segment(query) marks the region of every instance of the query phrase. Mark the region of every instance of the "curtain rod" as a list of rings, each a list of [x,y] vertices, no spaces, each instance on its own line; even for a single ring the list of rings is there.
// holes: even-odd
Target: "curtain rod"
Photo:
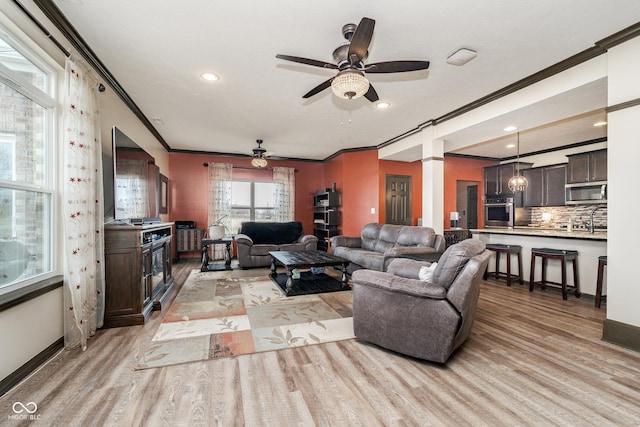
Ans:
[[[235,169],[239,169],[258,170],[268,170],[273,171],[273,168],[259,168],[244,166],[237,166],[233,165],[232,168]],[[209,164],[206,162],[202,164],[204,167],[208,167]],[[298,172],[298,170],[294,168],[294,172]]]
[[[70,57],[70,53],[44,26],[38,21],[36,17],[32,14],[17,0],[12,0],[15,5],[25,14],[30,18],[30,19],[45,35],[48,38],[64,53],[66,57]]]

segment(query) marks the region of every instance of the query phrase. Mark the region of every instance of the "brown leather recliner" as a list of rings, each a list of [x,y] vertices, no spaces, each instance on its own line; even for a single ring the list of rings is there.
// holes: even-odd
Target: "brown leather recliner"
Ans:
[[[479,285],[490,257],[490,251],[486,250],[483,242],[476,239],[468,239],[447,248],[438,263],[429,282],[418,279],[420,268],[430,264],[409,259],[398,258],[391,262],[387,271],[358,270],[353,273],[351,283],[353,290],[353,313],[354,331],[357,338],[405,355],[440,363],[446,362],[450,355],[468,338],[474,320],[479,294]]]

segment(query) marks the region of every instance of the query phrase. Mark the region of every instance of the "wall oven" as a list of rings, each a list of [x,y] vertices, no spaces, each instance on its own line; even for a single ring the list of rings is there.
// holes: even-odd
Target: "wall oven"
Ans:
[[[515,220],[515,215],[514,198],[493,197],[491,198],[486,198],[484,206],[484,222],[485,228],[513,228]]]

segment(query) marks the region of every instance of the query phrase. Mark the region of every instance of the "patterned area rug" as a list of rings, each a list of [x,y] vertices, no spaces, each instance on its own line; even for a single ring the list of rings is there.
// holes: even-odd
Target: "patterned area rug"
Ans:
[[[347,291],[290,297],[286,297],[280,288],[269,277],[217,278],[214,274],[193,269],[166,315],[148,347],[138,355],[136,369],[155,368],[170,365],[315,344],[354,338],[352,316],[352,291]]]

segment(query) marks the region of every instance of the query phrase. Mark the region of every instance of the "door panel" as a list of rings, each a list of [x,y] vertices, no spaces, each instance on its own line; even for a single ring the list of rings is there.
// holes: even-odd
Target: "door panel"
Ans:
[[[470,229],[478,229],[478,212],[477,208],[478,204],[478,185],[472,185],[467,187],[467,223],[465,228]]]
[[[385,204],[385,222],[389,224],[408,225],[412,225],[412,211],[411,176],[395,175],[386,175]]]

